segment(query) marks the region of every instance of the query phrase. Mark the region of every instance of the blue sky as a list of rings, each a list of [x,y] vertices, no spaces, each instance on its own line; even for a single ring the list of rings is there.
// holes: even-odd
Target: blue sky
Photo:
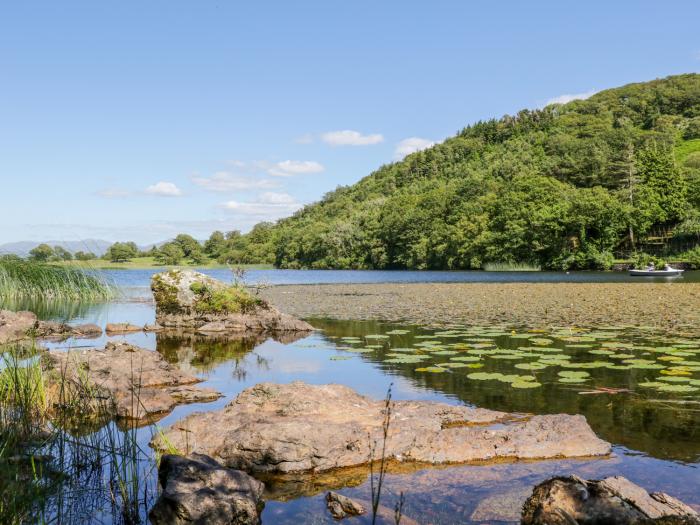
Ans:
[[[352,184],[379,166],[455,133],[467,124],[566,97],[673,74],[700,71],[700,4],[696,1],[499,2],[437,1],[286,1],[270,2],[196,1],[25,1],[0,5],[0,241],[97,238],[145,243],[163,240],[183,231],[204,239],[213,229],[248,229],[257,221],[285,216],[339,185]]]

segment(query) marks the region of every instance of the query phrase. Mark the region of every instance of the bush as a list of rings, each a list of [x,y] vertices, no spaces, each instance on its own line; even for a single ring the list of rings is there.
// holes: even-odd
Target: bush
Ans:
[[[679,258],[688,263],[691,269],[700,269],[700,245],[691,250],[685,252],[679,255]]]
[[[222,288],[214,289],[209,288],[206,284],[199,282],[191,284],[190,289],[198,296],[194,307],[196,312],[204,314],[211,313],[217,314],[236,313],[246,313],[251,311],[258,307],[265,307],[268,305],[261,299],[253,296],[243,287],[239,285],[234,285]]]

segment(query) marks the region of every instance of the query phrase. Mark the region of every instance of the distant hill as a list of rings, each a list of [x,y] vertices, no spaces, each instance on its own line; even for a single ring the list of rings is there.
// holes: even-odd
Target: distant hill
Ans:
[[[382,167],[351,186],[341,187],[264,231],[265,235],[247,238],[246,252],[273,254],[275,265],[285,268],[372,268],[459,269],[481,268],[484,264],[527,262],[554,269],[610,267],[614,257],[640,249],[657,252],[690,249],[700,241],[700,74],[685,74],[602,91],[589,98],[476,123],[443,142]]]
[[[0,254],[15,254],[25,258],[31,249],[43,243],[53,246],[61,246],[73,254],[77,251],[92,252],[100,256],[111,246],[112,242],[98,239],[86,239],[77,241],[65,241],[51,240],[38,242],[36,241],[22,241],[0,244]]]

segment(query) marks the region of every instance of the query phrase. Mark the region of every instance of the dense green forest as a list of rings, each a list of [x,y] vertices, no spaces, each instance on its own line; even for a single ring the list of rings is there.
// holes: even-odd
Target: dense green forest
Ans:
[[[700,74],[687,74],[603,91],[589,98],[473,124],[442,143],[382,167],[352,186],[339,188],[275,225],[263,224],[218,254],[244,262],[271,260],[282,268],[381,268],[460,269],[479,268],[490,262],[527,262],[555,269],[608,268],[615,257],[626,257],[639,250],[688,250],[700,241]]]

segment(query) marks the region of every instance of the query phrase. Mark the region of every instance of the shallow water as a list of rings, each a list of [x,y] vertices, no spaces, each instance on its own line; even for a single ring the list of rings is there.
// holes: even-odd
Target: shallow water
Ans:
[[[243,389],[263,381],[282,382],[300,380],[316,384],[339,382],[376,398],[383,398],[391,383],[394,399],[421,399],[519,412],[584,414],[597,434],[615,445],[613,457],[604,459],[522,462],[415,469],[409,466],[388,476],[382,501],[388,517],[400,491],[406,495],[405,515],[419,523],[504,523],[517,521],[518,509],[534,484],[552,475],[575,473],[588,479],[621,474],[651,490],[663,490],[700,509],[700,389],[693,389],[700,376],[698,364],[678,364],[700,360],[700,341],[687,339],[681,334],[663,334],[632,327],[605,327],[583,332],[562,328],[550,333],[529,333],[526,327],[438,327],[402,326],[371,322],[350,322],[310,319],[319,332],[293,342],[254,339],[231,340],[139,333],[95,340],[73,340],[51,343],[51,347],[102,346],[107,339],[125,340],[162,353],[169,360],[205,379],[202,385],[220,390],[225,396],[216,402],[180,406],[156,424],[165,428],[193,411],[221,409]],[[334,523],[325,511],[323,492],[331,487],[368,502],[367,469],[356,470],[270,484],[262,523]],[[126,321],[141,325],[154,320],[153,306],[149,303],[125,302],[96,306],[78,313],[74,320],[101,324]],[[148,443],[156,427],[139,428],[139,442],[148,455],[144,457],[143,472],[152,488],[156,483]],[[585,375],[581,383],[560,382],[572,373]],[[687,385],[686,392],[667,391],[663,385]],[[630,392],[600,393],[600,387],[626,389]],[[522,381],[541,385],[522,389]],[[529,370],[518,365],[545,364]],[[347,523],[367,523],[365,517]],[[534,377],[516,380],[515,375]]]

